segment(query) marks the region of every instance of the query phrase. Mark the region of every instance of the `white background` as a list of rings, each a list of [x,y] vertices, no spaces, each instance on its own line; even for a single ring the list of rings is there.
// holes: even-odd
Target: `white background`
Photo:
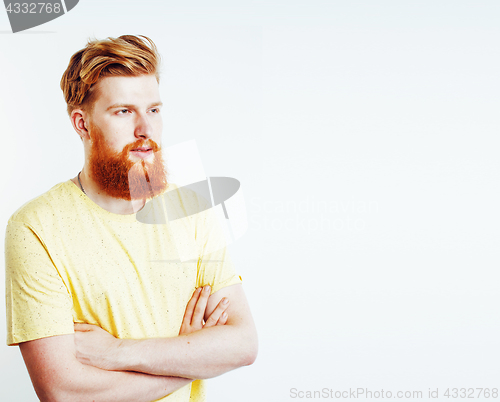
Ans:
[[[76,175],[83,165],[82,147],[67,118],[59,81],[71,55],[83,46],[90,35],[100,38],[128,33],[151,36],[163,55],[161,91],[164,104],[164,145],[195,139],[207,176],[233,176],[241,181],[249,218],[249,231],[230,248],[241,274],[260,334],[260,354],[255,364],[210,381],[210,400],[221,402],[292,401],[295,391],[360,388],[397,391],[439,389],[440,401],[447,387],[500,387],[499,162],[500,4],[497,0],[451,1],[362,0],[254,1],[109,1],[83,0],[68,14],[24,33],[11,34],[6,13],[0,9],[0,102],[2,226],[19,206],[60,182]],[[0,346],[0,392],[2,401],[37,401],[17,347]],[[5,345],[5,324],[0,325],[0,341]]]

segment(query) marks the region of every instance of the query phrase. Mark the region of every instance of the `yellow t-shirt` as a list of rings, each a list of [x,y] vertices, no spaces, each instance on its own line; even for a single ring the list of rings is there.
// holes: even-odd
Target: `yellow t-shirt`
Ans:
[[[225,249],[214,245],[221,241],[214,230],[210,210],[162,224],[148,224],[139,222],[134,215],[120,215],[111,213],[101,208],[80,191],[70,180],[57,185],[47,192],[23,206],[9,219],[6,235],[6,261],[7,343],[11,345],[44,337],[74,333],[74,321],[98,325],[116,337],[134,339],[178,336],[186,305],[196,287],[210,285],[213,292],[241,281],[237,275]],[[175,200],[174,204],[189,211],[195,209],[204,202],[193,191],[178,189],[172,184],[165,195],[157,198]],[[205,401],[203,381],[196,381],[160,400],[165,401]],[[180,258],[180,254],[198,256],[191,259]]]

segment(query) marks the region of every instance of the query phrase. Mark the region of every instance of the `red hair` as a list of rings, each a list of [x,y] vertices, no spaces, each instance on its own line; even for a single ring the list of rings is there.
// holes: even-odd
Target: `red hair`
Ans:
[[[76,108],[91,109],[95,98],[94,86],[100,78],[110,76],[136,76],[154,74],[159,83],[159,74],[160,56],[153,41],[145,36],[124,35],[117,38],[109,38],[102,40],[90,40],[84,48],[74,54],[71,58],[68,66],[62,77],[60,84],[67,106],[68,115]]]

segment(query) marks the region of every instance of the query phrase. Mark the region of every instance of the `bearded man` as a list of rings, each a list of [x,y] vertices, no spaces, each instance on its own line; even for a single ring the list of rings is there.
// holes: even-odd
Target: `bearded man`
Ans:
[[[213,245],[220,241],[212,228],[209,210],[183,219],[179,225],[148,225],[137,221],[135,213],[143,208],[147,200],[175,198],[176,205],[192,210],[204,202],[194,193],[168,184],[161,155],[162,107],[159,92],[159,58],[155,45],[149,38],[127,35],[90,43],[73,55],[61,83],[72,125],[83,142],[85,161],[83,168],[74,178],[58,185],[20,208],[9,220],[6,237],[6,266],[8,345],[19,345],[35,390],[41,401],[205,401],[204,380],[254,362],[257,351],[256,332],[240,281],[224,248]],[[191,247],[195,260],[181,260],[179,247]]]

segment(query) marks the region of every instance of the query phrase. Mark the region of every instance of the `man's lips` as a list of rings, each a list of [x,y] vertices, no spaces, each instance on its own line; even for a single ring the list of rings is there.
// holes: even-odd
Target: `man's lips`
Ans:
[[[135,148],[130,151],[133,155],[143,159],[148,157],[153,154],[153,151],[151,147],[137,147],[139,148]]]
[[[139,148],[135,148],[130,151],[134,152],[137,151],[142,152],[146,152],[152,150],[152,148],[150,147],[137,147]]]

